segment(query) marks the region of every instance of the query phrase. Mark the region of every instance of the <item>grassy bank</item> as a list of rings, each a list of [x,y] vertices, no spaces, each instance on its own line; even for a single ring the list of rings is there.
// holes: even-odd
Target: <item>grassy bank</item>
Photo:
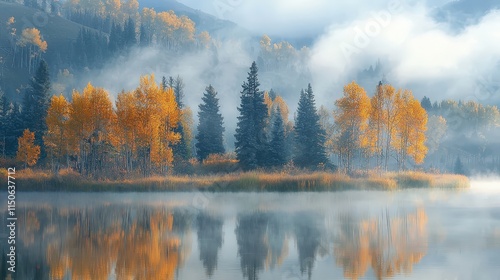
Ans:
[[[56,176],[47,172],[24,170],[16,173],[16,185],[18,191],[58,191],[81,192],[129,192],[172,191],[194,191],[198,190],[220,192],[257,192],[261,191],[280,192],[325,191],[360,190],[394,190],[408,188],[468,188],[470,184],[468,177],[459,175],[416,173],[418,172],[390,173],[382,175],[367,175],[352,177],[336,173],[319,172],[294,174],[253,172],[208,176],[176,176],[143,178],[130,180],[110,181],[105,180],[93,181],[83,177],[73,171],[63,170]]]

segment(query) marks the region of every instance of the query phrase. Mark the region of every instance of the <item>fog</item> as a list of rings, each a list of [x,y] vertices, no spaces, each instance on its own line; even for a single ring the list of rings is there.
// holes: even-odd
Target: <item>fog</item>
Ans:
[[[253,30],[257,36],[239,37],[217,42],[218,48],[213,51],[192,51],[179,55],[154,47],[133,50],[126,55],[110,60],[103,69],[86,72],[79,85],[80,89],[89,81],[108,90],[114,96],[123,89],[132,90],[137,86],[141,75],[155,73],[158,82],[164,76],[181,76],[185,83],[185,102],[193,110],[196,122],[196,112],[206,85],[212,84],[219,93],[221,108],[225,119],[227,146],[232,147],[241,85],[252,61],[257,60],[259,53],[258,35],[266,34],[296,37],[313,35],[315,39],[309,47],[310,55],[305,66],[310,75],[298,80],[289,69],[260,73],[261,90],[277,89],[278,93],[284,96],[291,110],[291,119],[296,108],[300,91],[311,81],[318,104],[333,110],[334,101],[341,96],[342,86],[356,79],[371,95],[378,81],[382,79],[396,86],[411,89],[417,98],[428,96],[434,101],[448,98],[477,101],[484,104],[500,104],[500,81],[495,74],[500,70],[500,36],[493,30],[500,30],[500,10],[488,10],[474,22],[457,31],[451,23],[440,21],[434,16],[436,7],[446,2],[416,1],[374,1],[369,4],[352,1],[332,2],[319,0],[309,5],[303,1],[296,1],[293,6],[287,1],[275,1],[265,4],[261,1],[242,1],[224,16],[247,28],[246,21],[253,22]],[[187,0],[182,2],[193,7],[213,14],[210,2],[195,3]],[[378,60],[381,65],[379,71],[368,75],[361,75],[362,71],[375,66]],[[267,7],[259,12],[259,21],[252,20],[258,7]],[[275,77],[295,77],[289,79]],[[303,46],[294,46],[297,50]]]

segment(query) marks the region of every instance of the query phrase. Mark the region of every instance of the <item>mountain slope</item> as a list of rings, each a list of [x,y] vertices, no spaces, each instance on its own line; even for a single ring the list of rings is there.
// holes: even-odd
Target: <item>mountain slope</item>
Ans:
[[[58,16],[45,14],[38,10],[14,3],[9,3],[0,1],[0,55],[3,59],[0,65],[0,86],[9,97],[19,100],[19,95],[14,93],[23,85],[27,85],[31,76],[26,69],[21,69],[12,65],[12,57],[11,44],[6,29],[6,22],[11,17],[15,18],[14,26],[17,30],[16,34],[20,35],[25,28],[36,28],[40,30],[43,40],[47,41],[48,47],[46,52],[41,56],[48,61],[57,61],[64,65],[71,53],[71,47],[74,43],[80,30],[83,26]],[[50,69],[54,72],[60,69]]]
[[[140,0],[140,11],[145,7],[154,8],[157,12],[173,10],[178,15],[183,15],[187,16],[194,21],[198,30],[203,30],[207,31],[216,37],[223,38],[231,36],[243,35],[243,32],[246,36],[248,32],[230,21],[220,19],[216,17],[198,10],[196,10],[174,0],[166,0],[162,1],[154,0]]]

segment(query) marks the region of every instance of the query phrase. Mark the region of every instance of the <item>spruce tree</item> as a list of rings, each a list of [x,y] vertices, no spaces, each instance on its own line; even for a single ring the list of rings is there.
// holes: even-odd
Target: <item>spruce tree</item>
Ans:
[[[268,143],[265,129],[268,116],[268,111],[267,106],[264,102],[264,92],[259,90],[258,71],[257,64],[253,62],[248,75],[247,81],[242,84],[241,103],[238,109],[240,113],[235,136],[236,140],[235,146],[238,160],[244,169],[253,169],[259,167],[264,167],[269,165],[269,143]]]
[[[124,47],[131,47],[135,45],[136,45],[137,41],[136,36],[136,28],[134,20],[130,17],[129,17],[125,24],[123,32]]]
[[[186,136],[185,129],[181,121],[179,121],[178,126],[174,130],[174,132],[178,133],[182,136],[179,142],[173,146],[173,151],[176,161],[182,161],[187,160],[191,157],[191,153]],[[184,110],[183,96],[184,98],[184,83],[181,77],[179,75],[175,80],[170,76],[168,83],[169,88],[173,89],[178,107],[180,110]],[[164,80],[162,80],[162,86],[164,86]]]
[[[22,110],[23,120],[23,127],[35,133],[35,144],[40,146],[43,148],[43,136],[47,130],[46,121],[47,112],[50,104],[50,88],[51,88],[49,71],[47,63],[43,60],[42,60],[31,82],[30,87],[25,93]],[[45,154],[42,148],[42,158]]]
[[[302,91],[299,102],[297,112],[297,117],[295,126],[296,140],[296,146],[294,162],[300,167],[309,168],[314,168],[321,164],[327,164],[328,162],[324,146],[326,135],[320,124],[320,118],[317,112],[312,88],[309,83],[307,91]]]
[[[196,137],[197,142],[196,145],[197,157],[199,161],[203,161],[205,159],[211,154],[225,154],[225,149],[223,143],[223,135],[224,131],[223,122],[223,118],[219,111],[219,100],[217,97],[217,93],[213,87],[209,84],[202,98],[203,103],[199,105],[199,110],[198,114],[199,122],[197,129],[198,133]]]
[[[427,97],[427,96],[423,96],[425,97],[421,100],[421,106],[428,112],[430,112],[432,109],[432,104],[430,98]]]
[[[271,134],[270,149],[270,166],[283,166],[286,162],[286,143],[285,130],[282,116],[281,115],[279,107],[273,112],[274,116],[274,121]]]
[[[466,172],[463,164],[460,158],[461,157],[457,157],[456,161],[455,162],[454,169],[454,173],[457,174],[462,175],[466,175]]]

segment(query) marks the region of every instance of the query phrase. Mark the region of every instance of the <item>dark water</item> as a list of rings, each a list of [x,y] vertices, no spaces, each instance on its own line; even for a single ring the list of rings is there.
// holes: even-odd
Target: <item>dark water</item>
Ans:
[[[475,182],[473,188],[465,191],[411,190],[396,192],[357,192],[282,194],[108,194],[67,194],[27,193],[18,195],[17,265],[15,279],[219,279],[223,280],[244,279],[491,279],[500,279],[500,182]],[[3,229],[0,244],[4,256],[7,249],[7,230]],[[6,277],[6,260],[2,257],[0,280]]]

